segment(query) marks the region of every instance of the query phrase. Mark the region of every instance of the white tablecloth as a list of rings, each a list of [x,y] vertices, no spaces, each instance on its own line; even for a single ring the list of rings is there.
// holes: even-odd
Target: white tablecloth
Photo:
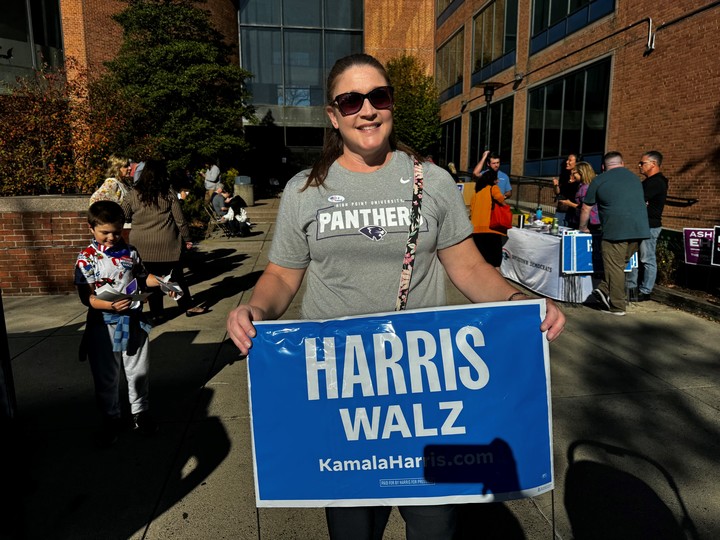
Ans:
[[[593,287],[591,275],[566,275],[561,273],[561,237],[512,227],[508,232],[508,239],[503,248],[503,258],[500,272],[506,277],[541,295],[560,301],[582,303],[591,295]]]

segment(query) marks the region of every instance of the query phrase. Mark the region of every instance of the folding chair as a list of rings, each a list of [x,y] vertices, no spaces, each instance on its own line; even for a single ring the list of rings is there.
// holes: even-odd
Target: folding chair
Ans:
[[[214,211],[208,204],[203,206],[209,218],[208,225],[208,229],[206,233],[206,237],[211,235],[215,227],[219,227],[225,237],[230,238],[234,236],[228,224],[217,217]]]

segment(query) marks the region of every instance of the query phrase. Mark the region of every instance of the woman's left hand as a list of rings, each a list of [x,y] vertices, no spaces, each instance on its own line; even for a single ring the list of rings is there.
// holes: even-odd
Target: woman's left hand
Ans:
[[[544,332],[547,331],[546,338],[551,342],[557,338],[563,332],[566,321],[565,317],[556,304],[551,299],[546,299],[546,318],[541,322],[540,330]]]

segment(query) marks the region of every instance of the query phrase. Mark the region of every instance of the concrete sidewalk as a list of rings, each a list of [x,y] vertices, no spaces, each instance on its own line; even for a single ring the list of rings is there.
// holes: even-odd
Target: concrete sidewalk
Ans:
[[[255,509],[245,362],[225,336],[226,313],[246,298],[266,263],[273,227],[270,221],[258,224],[255,237],[205,240],[191,257],[188,277],[195,297],[212,305],[212,313],[192,318],[178,315],[170,299],[165,300],[171,320],[152,331],[151,403],[162,429],[152,439],[128,432],[110,449],[99,449],[92,438],[98,422],[89,367],[76,358],[86,310],[75,296],[3,298],[17,396],[19,433],[1,446],[12,449],[9,481],[2,482],[6,516],[0,520],[0,538],[57,539],[250,539],[279,540],[328,538],[322,509]],[[464,506],[462,538],[542,539],[561,538],[593,538],[720,538],[718,514],[720,465],[720,345],[718,324],[652,301],[630,306],[628,317],[610,317],[588,306],[564,306],[569,321],[564,335],[551,346],[555,474],[555,493],[507,504]],[[402,521],[394,510],[384,539],[404,539]],[[466,303],[451,286],[451,304]],[[286,317],[297,318],[297,298]]]

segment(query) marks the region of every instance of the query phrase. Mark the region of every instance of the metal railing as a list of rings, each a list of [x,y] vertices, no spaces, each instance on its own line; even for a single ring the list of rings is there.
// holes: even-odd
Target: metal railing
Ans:
[[[513,191],[510,201],[517,210],[533,211],[540,207],[542,210],[543,214],[555,214],[557,204],[552,182],[552,178],[546,178],[516,175],[510,175],[510,179]]]

